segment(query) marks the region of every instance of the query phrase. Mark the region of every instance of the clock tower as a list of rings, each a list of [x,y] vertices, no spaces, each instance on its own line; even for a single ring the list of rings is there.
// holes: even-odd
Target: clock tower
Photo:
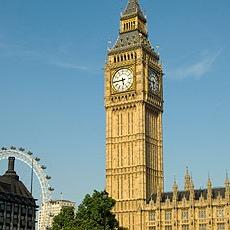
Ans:
[[[148,38],[147,23],[146,19],[140,7],[138,0],[129,0],[127,5],[120,18],[120,30],[118,38],[114,46],[109,50],[105,68],[105,99],[106,121],[106,189],[110,196],[116,200],[116,206],[114,210],[120,223],[120,225],[131,230],[137,230],[141,229],[141,216],[138,211],[147,203],[152,193],[163,192],[164,183],[163,166],[162,131],[163,95],[163,74],[161,65],[159,61],[159,56],[155,51],[150,43]]]

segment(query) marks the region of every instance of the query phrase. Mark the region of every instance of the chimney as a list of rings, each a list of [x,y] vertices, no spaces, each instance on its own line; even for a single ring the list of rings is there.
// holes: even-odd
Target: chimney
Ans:
[[[8,176],[13,178],[17,180],[19,180],[19,178],[16,173],[14,169],[15,169],[15,157],[9,157],[8,160],[8,170],[6,171],[5,176]]]
[[[15,163],[15,157],[9,157],[8,160],[8,171],[14,171]]]

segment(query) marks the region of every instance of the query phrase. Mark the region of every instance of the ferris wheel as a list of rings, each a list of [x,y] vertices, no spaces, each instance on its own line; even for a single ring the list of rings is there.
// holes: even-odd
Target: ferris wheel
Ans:
[[[23,148],[17,148],[13,146],[9,148],[2,147],[0,150],[0,161],[6,159],[10,157],[14,157],[18,160],[25,163],[27,165],[31,168],[31,192],[32,194],[33,184],[33,175],[35,174],[39,182],[41,189],[41,202],[44,203],[50,200],[51,200],[51,195],[54,190],[50,185],[49,182],[51,178],[51,177],[46,174],[45,169],[46,171],[46,166],[40,164],[40,158],[34,156],[32,152],[28,151],[27,151]]]

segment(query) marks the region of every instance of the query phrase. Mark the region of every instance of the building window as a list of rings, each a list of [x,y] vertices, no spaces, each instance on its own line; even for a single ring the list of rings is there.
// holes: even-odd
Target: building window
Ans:
[[[5,203],[4,202],[0,202],[0,209],[3,210],[5,209]]]
[[[172,230],[172,226],[171,225],[167,225],[166,227],[165,225],[165,230]]]
[[[155,212],[154,211],[150,211],[149,214],[149,221],[155,221]]]
[[[188,220],[189,218],[189,211],[187,210],[182,210],[181,216],[182,220]]]
[[[155,226],[151,226],[150,228],[149,226],[149,230],[156,230],[156,227]]]
[[[216,214],[217,218],[224,218],[224,209],[222,208],[217,208]]]
[[[189,225],[182,225],[182,230],[189,230]]]
[[[166,221],[170,221],[172,218],[172,212],[170,211],[166,211],[165,214],[165,219]]]
[[[199,219],[205,219],[206,217],[206,209],[200,209],[199,212]]]
[[[206,230],[206,224],[200,224],[199,226],[199,230]]]
[[[217,230],[225,230],[225,224],[224,223],[221,223],[217,224]]]
[[[6,209],[7,211],[11,212],[12,207],[11,204],[7,204]]]
[[[14,212],[18,212],[19,210],[19,209],[18,205],[15,205],[14,208]]]

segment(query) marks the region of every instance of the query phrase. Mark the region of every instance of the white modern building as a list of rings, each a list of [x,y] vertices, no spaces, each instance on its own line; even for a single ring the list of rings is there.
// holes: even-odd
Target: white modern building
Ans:
[[[52,227],[53,218],[60,213],[62,208],[65,207],[75,207],[75,202],[73,202],[66,200],[52,200],[45,203],[43,203],[39,212],[39,218],[38,222],[39,230],[46,230]]]

